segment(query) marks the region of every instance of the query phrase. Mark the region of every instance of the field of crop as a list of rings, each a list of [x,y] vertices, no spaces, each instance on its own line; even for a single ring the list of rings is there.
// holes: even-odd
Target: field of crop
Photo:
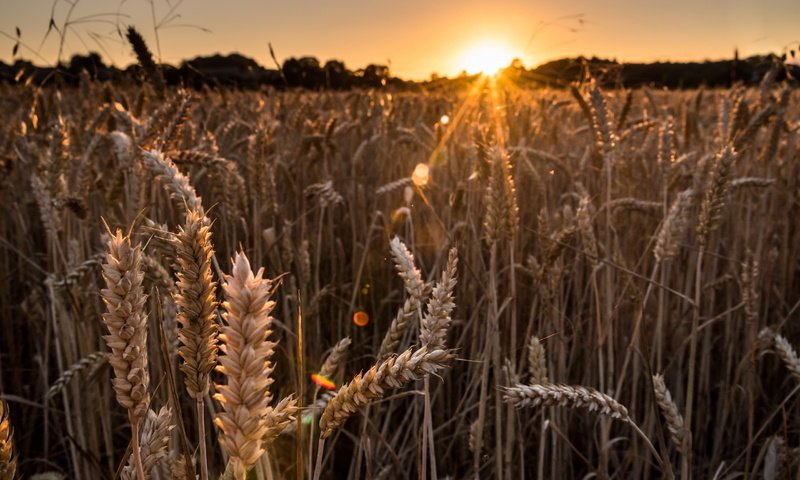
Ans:
[[[599,89],[592,81],[566,90],[522,90],[502,79],[483,78],[466,91],[405,92],[187,91],[164,87],[154,75],[143,86],[83,82],[76,86],[0,85],[0,273],[0,478],[76,479],[293,478],[796,478],[800,469],[800,362],[792,346],[800,346],[800,94],[775,78],[775,69],[754,89],[676,91]]]

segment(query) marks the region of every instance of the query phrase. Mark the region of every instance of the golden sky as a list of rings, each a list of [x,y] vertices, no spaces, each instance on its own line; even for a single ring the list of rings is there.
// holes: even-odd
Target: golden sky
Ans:
[[[476,57],[520,57],[527,66],[566,56],[594,55],[626,61],[729,59],[737,47],[743,57],[754,53],[781,52],[787,45],[800,39],[800,5],[794,0],[678,0],[664,1],[642,0],[548,0],[405,0],[401,1],[311,0],[279,1],[236,0],[77,0],[64,41],[64,59],[76,52],[99,51],[108,62],[123,66],[133,61],[128,48],[117,36],[115,24],[134,25],[143,33],[152,50],[157,51],[151,5],[155,7],[156,24],[164,19],[171,5],[179,15],[158,28],[161,57],[172,64],[193,56],[237,52],[256,59],[260,64],[271,67],[267,44],[271,42],[279,59],[294,56],[314,55],[322,62],[336,57],[353,70],[369,63],[391,63],[392,74],[408,78],[428,78],[433,71],[446,76],[458,74],[462,69],[475,70]],[[38,63],[55,63],[61,39],[55,31],[44,41],[53,0],[0,0],[0,31],[12,36],[17,25],[22,31],[22,39],[39,57],[22,47],[19,54]],[[73,0],[55,0],[55,24],[62,26]],[[0,36],[0,61],[10,61],[13,40]],[[110,15],[86,20],[85,16],[96,14]]]

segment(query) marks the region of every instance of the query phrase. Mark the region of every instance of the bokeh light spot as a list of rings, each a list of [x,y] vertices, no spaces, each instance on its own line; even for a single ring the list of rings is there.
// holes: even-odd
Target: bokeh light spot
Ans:
[[[429,182],[430,170],[429,166],[424,163],[418,163],[415,168],[412,174],[412,180],[415,185],[419,187],[425,186]]]
[[[368,314],[364,311],[356,311],[353,315],[353,322],[357,327],[362,327],[366,326],[369,322],[369,318]]]

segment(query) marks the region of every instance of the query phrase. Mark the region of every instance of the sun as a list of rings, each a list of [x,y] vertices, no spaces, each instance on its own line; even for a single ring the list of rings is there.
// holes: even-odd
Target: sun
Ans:
[[[483,41],[475,44],[465,50],[460,59],[460,69],[466,71],[470,74],[482,73],[488,75],[496,73],[497,71],[510,65],[514,58],[519,57],[512,49],[502,43],[493,41]]]

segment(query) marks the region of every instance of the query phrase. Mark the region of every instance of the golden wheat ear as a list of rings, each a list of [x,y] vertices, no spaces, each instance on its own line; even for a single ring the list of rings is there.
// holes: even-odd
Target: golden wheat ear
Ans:
[[[118,403],[128,410],[131,426],[133,449],[132,456],[137,478],[144,478],[140,455],[139,440],[139,429],[149,407],[149,378],[147,348],[147,315],[144,310],[146,299],[142,285],[144,275],[142,267],[142,253],[140,248],[131,244],[130,236],[123,236],[122,231],[118,230],[108,238],[106,262],[103,266],[103,276],[107,287],[101,290],[101,296],[106,306],[107,313],[103,314],[103,320],[109,332],[104,338],[111,351],[107,359],[114,371],[112,382]]]
[[[16,470],[17,460],[14,455],[13,438],[13,432],[9,420],[9,412],[7,404],[0,399],[0,480],[13,480]]]
[[[223,286],[225,296],[223,317],[225,324],[220,328],[221,353],[217,369],[226,377],[226,384],[216,384],[217,393],[213,396],[223,408],[216,416],[215,423],[221,431],[218,441],[230,459],[226,472],[234,478],[240,478],[261,456],[270,440],[293,420],[296,404],[292,398],[285,399],[274,408],[268,406],[272,398],[269,387],[274,382],[271,377],[274,366],[271,360],[277,343],[270,341],[273,319],[271,313],[276,304],[271,299],[275,284],[272,280],[263,278],[263,269],[253,273],[248,258],[244,253],[237,253],[233,261],[232,273],[226,276],[226,282]]]

